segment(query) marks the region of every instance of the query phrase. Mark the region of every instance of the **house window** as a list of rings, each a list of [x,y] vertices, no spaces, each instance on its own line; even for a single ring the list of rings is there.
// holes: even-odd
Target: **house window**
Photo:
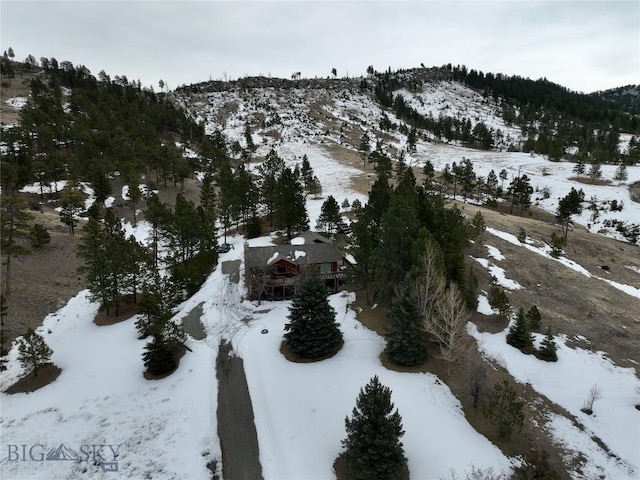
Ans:
[[[287,268],[284,266],[277,266],[276,269],[276,273],[279,274],[286,274],[287,272]]]
[[[332,268],[332,263],[323,263],[319,265],[319,272],[322,274],[332,273],[333,269]]]

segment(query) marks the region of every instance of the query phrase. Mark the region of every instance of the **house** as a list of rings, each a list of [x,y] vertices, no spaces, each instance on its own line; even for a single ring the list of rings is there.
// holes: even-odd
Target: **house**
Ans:
[[[322,236],[311,233],[297,238],[294,245],[290,244],[274,246],[250,247],[245,242],[245,281],[247,286],[249,299],[281,299],[290,298],[295,294],[300,283],[305,276],[314,272],[322,279],[330,292],[335,293],[340,289],[346,276],[345,269],[348,263],[338,249],[329,241],[322,240]],[[305,238],[305,243],[301,243],[301,238]]]

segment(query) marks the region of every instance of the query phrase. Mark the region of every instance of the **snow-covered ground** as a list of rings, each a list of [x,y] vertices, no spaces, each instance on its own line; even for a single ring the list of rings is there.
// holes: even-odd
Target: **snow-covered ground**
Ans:
[[[26,106],[28,99],[27,97],[17,96],[19,97],[13,97],[6,100],[5,103],[15,109],[20,110]]]
[[[551,429],[555,443],[562,444],[576,456],[581,453],[587,459],[579,465],[583,472],[581,477],[574,471],[575,478],[589,478],[636,479],[640,473],[640,424],[636,408],[640,395],[640,381],[632,368],[622,368],[614,365],[604,352],[595,352],[566,346],[564,336],[556,337],[558,360],[555,364],[539,360],[532,355],[525,355],[505,342],[508,328],[496,334],[479,333],[475,325],[469,323],[469,332],[478,342],[481,352],[504,366],[517,381],[529,384],[535,390],[574,415],[582,428],[555,414],[550,414]],[[581,411],[591,389],[596,384],[602,392],[602,398],[594,403],[594,415],[587,415]],[[610,450],[610,455],[594,442],[594,437],[600,438]],[[536,343],[540,343],[544,336],[540,334],[534,334]]]

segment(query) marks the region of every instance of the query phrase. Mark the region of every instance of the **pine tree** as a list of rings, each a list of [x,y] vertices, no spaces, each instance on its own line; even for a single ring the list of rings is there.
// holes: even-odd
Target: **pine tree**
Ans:
[[[484,217],[480,211],[478,211],[471,220],[470,225],[470,237],[474,239],[478,239],[486,230],[486,223]]]
[[[496,194],[498,185],[498,178],[494,170],[492,169],[487,176],[486,183],[486,192],[490,198],[494,198]]]
[[[590,179],[591,179],[591,183],[594,183],[596,179],[598,179],[602,177],[602,169],[600,164],[598,161],[594,161],[591,165],[588,172],[587,173]]]
[[[313,170],[308,159],[307,155],[305,154],[302,159],[302,165],[300,170],[301,178],[303,182],[306,189],[309,189],[315,175]]]
[[[162,375],[170,372],[176,368],[178,364],[178,361],[176,355],[168,343],[159,335],[155,335],[152,340],[145,346],[143,356],[144,365],[149,373],[156,375]]]
[[[321,207],[321,212],[317,222],[316,228],[323,229],[328,234],[335,233],[338,226],[341,221],[340,208],[334,197],[331,194],[323,203]]]
[[[18,240],[28,237],[28,223],[34,216],[26,210],[26,204],[23,199],[3,194],[0,205],[0,254],[6,256],[5,265],[4,295],[10,294],[10,287],[12,258],[16,256],[29,254],[32,252]]]
[[[309,194],[313,195],[315,197],[319,197],[322,193],[322,186],[317,176],[313,176],[307,187]]]
[[[521,307],[518,312],[515,323],[510,326],[506,339],[507,343],[521,350],[532,348],[533,342],[532,337],[527,324],[524,309]]]
[[[29,237],[31,244],[33,248],[40,248],[51,241],[51,237],[46,228],[42,224],[36,223],[31,228],[29,232]]]
[[[8,311],[6,296],[2,294],[0,294],[0,325],[4,325],[5,319],[7,317]]]
[[[248,220],[247,225],[246,236],[248,239],[260,237],[262,233],[262,229],[261,220],[256,210],[254,209],[251,214]]]
[[[324,284],[316,274],[310,274],[302,281],[289,309],[288,322],[285,326],[285,341],[291,352],[301,357],[312,359],[319,358],[336,351],[342,342],[342,333],[335,319],[336,313],[329,303],[327,297],[327,290]]]
[[[409,294],[407,285],[403,282],[388,308],[388,315],[391,320],[391,327],[388,332],[385,352],[390,360],[397,365],[411,366],[420,364],[426,360],[427,356],[426,342],[427,338],[422,326],[421,314],[415,300]]]
[[[534,304],[527,312],[526,316],[527,324],[530,330],[535,330],[539,328],[542,319],[541,314],[538,308]]]
[[[84,210],[84,203],[82,193],[78,190],[73,182],[68,183],[63,190],[60,203],[61,209],[59,214],[61,222],[68,226],[70,235],[75,235],[75,227],[79,220],[79,216]]]
[[[391,400],[391,390],[380,383],[378,377],[374,376],[365,387],[361,389],[351,416],[345,419],[347,438],[341,442],[345,449],[343,456],[346,471],[349,478],[360,480],[388,480],[400,478],[402,471],[406,464],[403,445],[400,439],[404,434],[401,417]]]
[[[578,192],[572,187],[569,193],[559,201],[558,207],[556,213],[556,218],[561,224],[563,235],[563,239],[566,244],[568,230],[572,215],[579,215],[582,211],[582,207],[581,202],[584,201],[584,193],[581,188]]]
[[[24,367],[34,372],[34,376],[37,377],[39,368],[48,363],[53,352],[46,343],[43,337],[38,334],[31,328],[29,328],[24,336],[18,339],[19,360]]]
[[[285,229],[288,239],[291,239],[295,233],[307,230],[309,226],[305,198],[302,186],[294,173],[293,169],[285,168],[281,173],[276,185],[276,192],[274,208],[274,214],[277,227]]]
[[[618,186],[620,185],[622,181],[626,181],[628,179],[628,175],[627,170],[625,165],[621,163],[616,170],[614,177],[614,180],[618,181]]]
[[[552,332],[551,327],[547,327],[546,336],[541,345],[539,352],[539,358],[545,361],[550,362],[555,362],[558,360],[557,353],[557,349]]]
[[[497,427],[499,437],[508,439],[516,426],[521,428],[524,423],[524,403],[517,398],[517,394],[511,383],[506,379],[496,385],[490,394],[488,401],[483,410],[484,415]]]
[[[580,175],[585,173],[586,171],[586,165],[584,161],[580,159],[575,165],[573,169],[573,172],[577,174],[578,180],[580,177]]]

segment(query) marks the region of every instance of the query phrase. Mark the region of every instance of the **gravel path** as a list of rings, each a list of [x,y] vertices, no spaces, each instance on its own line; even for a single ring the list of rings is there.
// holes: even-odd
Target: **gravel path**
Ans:
[[[222,452],[223,480],[259,480],[263,479],[259,456],[258,443],[251,400],[244,371],[242,359],[232,355],[232,349],[229,343],[221,342],[216,365],[218,384],[218,408],[217,412],[218,430]]]

